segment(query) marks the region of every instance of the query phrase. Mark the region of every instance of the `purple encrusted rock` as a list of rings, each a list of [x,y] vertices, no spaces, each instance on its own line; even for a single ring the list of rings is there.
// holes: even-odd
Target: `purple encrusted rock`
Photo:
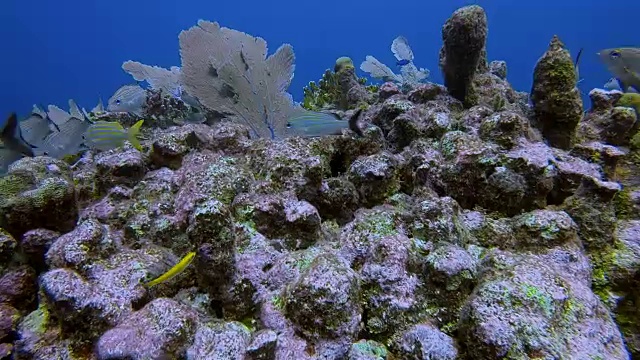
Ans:
[[[102,360],[122,358],[127,358],[136,360],[166,358],[176,358],[185,351],[191,342],[196,331],[197,315],[192,310],[173,300],[165,298],[160,298],[151,302],[140,310],[132,314],[113,328],[105,332],[97,342],[95,351],[98,360]]]

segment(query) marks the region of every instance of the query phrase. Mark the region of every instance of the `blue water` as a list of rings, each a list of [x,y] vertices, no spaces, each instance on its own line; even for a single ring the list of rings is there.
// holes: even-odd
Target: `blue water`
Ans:
[[[296,100],[301,100],[303,86],[312,80],[317,80],[326,68],[332,68],[337,57],[350,55],[357,67],[369,54],[392,66],[395,62],[389,46],[396,36],[403,35],[408,39],[416,56],[415,64],[430,69],[432,81],[443,82],[437,65],[442,23],[460,6],[476,3],[484,7],[489,18],[488,60],[506,60],[508,65],[508,79],[517,90],[529,91],[535,62],[545,50],[553,34],[558,34],[575,56],[580,47],[585,48],[581,64],[581,89],[585,95],[592,87],[601,87],[611,77],[594,54],[602,48],[622,46],[639,46],[638,27],[634,25],[640,12],[640,0],[603,1],[599,0],[540,0],[528,2],[509,0],[471,1],[456,0],[438,1],[382,1],[378,0],[268,1],[221,1],[117,0],[101,1],[3,0],[0,13],[0,26],[3,54],[0,58],[0,114],[16,111],[24,117],[34,104],[56,104],[66,109],[69,97],[90,110],[101,96],[105,102],[119,86],[132,82],[132,78],[121,70],[121,62],[132,59],[147,64],[168,67],[180,64],[177,33],[196,24],[197,19],[217,21],[222,25],[265,38],[272,52],[281,44],[287,42],[293,45],[297,57],[295,77],[289,90]]]

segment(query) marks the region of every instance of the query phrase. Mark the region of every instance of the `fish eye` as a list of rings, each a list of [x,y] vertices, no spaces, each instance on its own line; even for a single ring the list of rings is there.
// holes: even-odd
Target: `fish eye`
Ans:
[[[614,51],[611,51],[609,55],[611,59],[618,59],[621,55],[622,54],[618,51],[616,50],[612,50]]]
[[[120,98],[119,100],[118,98],[115,103],[119,105],[121,102]]]
[[[290,122],[289,122],[286,124],[287,128],[291,128],[291,126],[292,126]]]

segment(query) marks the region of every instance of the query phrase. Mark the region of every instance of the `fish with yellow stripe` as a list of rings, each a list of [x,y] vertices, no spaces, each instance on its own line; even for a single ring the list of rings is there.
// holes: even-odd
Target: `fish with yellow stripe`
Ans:
[[[140,151],[142,151],[142,147],[138,139],[139,133],[144,120],[141,120],[137,122],[126,131],[121,124],[117,122],[97,121],[88,128],[84,135],[84,143],[88,148],[106,151],[122,146],[127,139],[134,147]]]
[[[158,277],[144,284],[147,287],[151,287],[156,285],[167,281],[173,278],[184,271],[188,266],[194,259],[196,255],[196,252],[189,252],[174,266],[166,272]]]

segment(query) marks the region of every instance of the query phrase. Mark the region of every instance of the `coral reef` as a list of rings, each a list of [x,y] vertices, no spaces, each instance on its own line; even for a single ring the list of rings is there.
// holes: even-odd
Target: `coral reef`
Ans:
[[[558,37],[554,36],[550,43],[547,51],[538,61],[534,69],[533,84],[531,92],[531,100],[533,104],[536,119],[540,125],[544,137],[552,146],[564,149],[571,148],[576,127],[583,116],[582,101],[579,90],[576,86],[578,79],[572,58]]]
[[[484,9],[476,5],[471,5],[456,10],[451,17],[447,20],[442,29],[443,46],[440,51],[440,66],[444,76],[444,83],[451,95],[465,104],[465,106],[470,107],[477,104],[476,94],[474,94],[473,79],[477,71],[482,67],[486,68],[486,53],[485,46],[487,34],[487,19]]]
[[[44,156],[18,160],[0,180],[0,356],[18,359],[257,359],[350,359],[354,360],[431,359],[627,359],[640,357],[640,148],[629,146],[639,133],[637,116],[616,91],[592,90],[591,108],[580,122],[568,115],[564,124],[574,129],[553,140],[545,131],[544,113],[528,111],[525,98],[506,82],[506,63],[485,61],[486,20],[482,9],[474,5],[457,11],[445,26],[444,67],[450,71],[447,86],[427,82],[405,93],[392,82],[383,83],[359,116],[360,136],[349,130],[339,135],[310,138],[252,138],[248,124],[232,121],[149,129],[142,141],[144,152],[127,147],[96,153],[88,151],[73,165]],[[194,262],[176,277],[152,287],[143,285],[162,274],[189,252],[196,252]],[[540,87],[571,78],[541,75],[554,72],[542,64],[537,69]],[[473,67],[464,68],[459,47],[473,40]],[[353,81],[352,63],[341,59],[334,74],[347,73]],[[558,56],[566,63],[566,51],[557,46],[541,59]],[[561,92],[572,95],[575,84],[561,83]]]
[[[366,86],[366,79],[357,77],[353,63],[351,59],[347,57],[338,58],[334,67],[334,71],[327,69],[318,84],[312,81],[303,90],[304,95],[302,105],[305,109],[316,111],[330,109],[344,110],[353,109],[359,106],[366,106],[374,101],[373,96],[377,91],[377,87],[373,85]]]

